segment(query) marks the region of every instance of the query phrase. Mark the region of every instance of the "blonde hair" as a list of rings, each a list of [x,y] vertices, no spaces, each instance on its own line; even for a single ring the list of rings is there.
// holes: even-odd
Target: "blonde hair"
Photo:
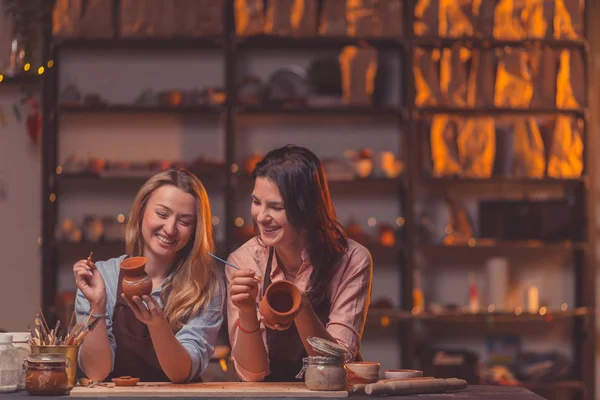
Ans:
[[[178,331],[190,318],[198,314],[209,302],[212,295],[211,291],[217,278],[214,261],[206,252],[214,253],[213,231],[211,221],[211,210],[207,193],[201,181],[190,172],[184,169],[170,169],[158,173],[151,177],[139,190],[133,204],[129,221],[126,228],[125,237],[126,251],[129,256],[139,256],[143,254],[144,243],[141,231],[141,226],[148,199],[155,190],[165,185],[172,185],[196,198],[196,228],[189,241],[178,253],[174,267],[174,273],[172,279],[162,290],[161,297],[165,295],[167,289],[171,290],[163,311],[168,322],[174,332]]]

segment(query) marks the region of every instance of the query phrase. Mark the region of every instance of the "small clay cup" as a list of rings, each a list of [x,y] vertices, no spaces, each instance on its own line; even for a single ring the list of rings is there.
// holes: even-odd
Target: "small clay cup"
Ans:
[[[146,273],[145,270],[146,261],[145,257],[132,257],[123,260],[120,265],[120,268],[123,273],[122,286],[122,292],[130,299],[134,296],[142,297],[144,295],[150,295],[152,291],[152,281]]]
[[[372,383],[377,382],[380,378],[380,363],[376,362],[370,362],[366,361],[364,362],[353,362],[345,364],[346,372],[347,382],[354,384],[368,383]]]
[[[284,280],[272,283],[267,289],[259,305],[259,310],[264,319],[273,326],[277,324],[283,327],[290,326],[300,309],[302,298],[301,292],[295,285],[288,281]]]
[[[389,369],[384,371],[385,379],[399,379],[414,378],[423,377],[423,371],[418,370],[406,369]]]

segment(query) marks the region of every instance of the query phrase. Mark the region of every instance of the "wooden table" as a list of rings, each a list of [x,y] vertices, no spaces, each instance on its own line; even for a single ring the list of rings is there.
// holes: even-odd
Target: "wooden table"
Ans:
[[[393,396],[379,397],[383,399],[422,400],[464,400],[482,399],[491,400],[543,400],[543,398],[527,389],[520,387],[496,386],[484,386],[472,385],[463,390],[455,392],[450,392],[443,394]],[[104,391],[91,396],[80,396],[81,390],[72,392],[70,396],[43,397],[31,396],[25,391],[5,394],[0,394],[0,399],[22,398],[37,399],[84,399],[97,398],[134,400],[132,399],[161,398],[167,395],[172,398],[183,399],[213,398],[217,397],[214,392],[210,391],[205,394],[196,393],[177,393],[165,391],[162,395],[149,395],[145,393],[141,395],[119,395],[116,390],[114,394]],[[263,398],[289,400],[302,399],[332,398],[308,393],[277,393],[273,391],[265,396],[258,393],[245,393],[241,391],[233,395],[226,393],[218,396],[220,400],[230,399],[234,400]],[[364,395],[349,395],[351,399],[357,398],[363,400],[374,397]]]

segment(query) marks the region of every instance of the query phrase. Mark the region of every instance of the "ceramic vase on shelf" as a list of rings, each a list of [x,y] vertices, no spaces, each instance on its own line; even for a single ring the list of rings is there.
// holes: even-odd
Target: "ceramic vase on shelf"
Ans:
[[[142,297],[144,295],[150,295],[152,291],[152,281],[146,273],[145,270],[146,261],[145,257],[131,257],[123,260],[120,265],[120,268],[123,273],[122,284],[122,292],[130,299],[134,296]]]
[[[290,325],[300,310],[302,299],[302,295],[300,289],[290,282],[285,280],[272,283],[267,289],[259,305],[259,310],[261,314],[270,325],[278,325],[285,327]]]

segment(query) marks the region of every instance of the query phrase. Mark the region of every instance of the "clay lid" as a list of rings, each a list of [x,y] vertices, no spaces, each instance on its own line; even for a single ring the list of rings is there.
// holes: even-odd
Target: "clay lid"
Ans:
[[[130,376],[122,376],[118,378],[112,378],[112,382],[114,382],[116,386],[136,386],[137,384],[140,380],[140,378],[134,378]]]
[[[315,351],[325,355],[340,358],[345,359],[347,351],[343,347],[336,343],[328,340],[316,337],[308,337],[307,341]]]

